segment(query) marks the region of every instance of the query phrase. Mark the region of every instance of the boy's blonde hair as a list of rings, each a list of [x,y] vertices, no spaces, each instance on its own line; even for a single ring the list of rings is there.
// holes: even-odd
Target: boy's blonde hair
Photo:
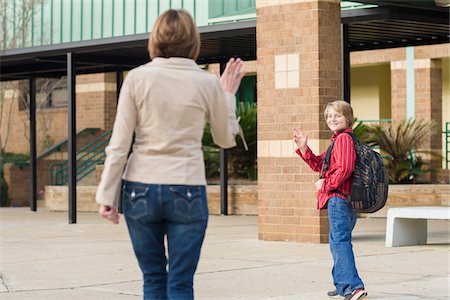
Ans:
[[[324,114],[325,119],[327,119],[327,115],[330,108],[343,115],[347,121],[348,123],[348,128],[352,128],[354,121],[353,110],[349,103],[345,101],[341,100],[335,100],[337,101],[329,102],[327,105],[325,109]]]
[[[165,58],[174,57],[181,57],[197,60],[200,50],[200,36],[194,21],[189,13],[184,10],[179,10],[169,9],[161,15],[158,18],[150,35],[148,47],[150,58],[161,57]]]

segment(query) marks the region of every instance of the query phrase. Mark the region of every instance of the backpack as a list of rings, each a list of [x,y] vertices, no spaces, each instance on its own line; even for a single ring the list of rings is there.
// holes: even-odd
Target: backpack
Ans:
[[[334,189],[334,192],[344,195],[351,204],[354,211],[362,213],[373,213],[385,206],[388,194],[388,174],[383,162],[381,155],[368,146],[359,142],[353,133],[348,133],[353,139],[356,155],[355,167],[352,176],[352,184],[351,193],[348,197],[339,191]],[[334,146],[335,141],[333,141],[327,150],[323,165],[322,174],[328,169],[332,150]]]

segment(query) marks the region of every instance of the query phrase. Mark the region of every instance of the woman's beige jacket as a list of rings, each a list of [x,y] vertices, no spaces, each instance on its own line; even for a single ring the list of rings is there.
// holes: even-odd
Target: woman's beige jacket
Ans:
[[[224,92],[218,78],[203,70],[191,59],[173,57],[175,58],[158,58],[129,72],[124,81],[120,94],[112,136],[106,150],[106,158],[103,172],[96,196],[97,203],[116,207],[120,195],[122,179],[149,184],[206,185],[202,145],[202,138],[205,122],[209,122],[214,142],[221,147],[228,148],[235,146],[235,136],[239,131],[239,125],[236,119],[234,94]],[[135,137],[131,155],[128,157],[134,133]]]

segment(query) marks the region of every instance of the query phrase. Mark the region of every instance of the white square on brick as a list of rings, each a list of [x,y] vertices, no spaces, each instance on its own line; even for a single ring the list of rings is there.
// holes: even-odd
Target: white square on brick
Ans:
[[[287,86],[287,75],[286,71],[282,71],[280,72],[276,72],[275,75],[275,89],[279,89],[286,88]]]
[[[282,151],[281,156],[284,157],[294,157],[295,150],[296,148],[294,142],[291,140],[282,140],[281,143],[281,149],[282,147],[281,153]]]
[[[299,54],[290,54],[288,55],[287,56],[287,71],[299,71]]]
[[[275,55],[275,72],[286,71],[287,69],[287,55]]]
[[[289,88],[298,88],[299,86],[299,71],[289,71],[287,72],[286,87]]]
[[[281,141],[279,140],[275,140],[273,141],[269,141],[269,156],[272,157],[280,157],[281,155]]]

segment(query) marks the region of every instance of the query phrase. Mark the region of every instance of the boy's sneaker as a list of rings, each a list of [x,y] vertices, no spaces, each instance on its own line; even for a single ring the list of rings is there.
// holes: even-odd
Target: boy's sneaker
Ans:
[[[327,296],[332,299],[344,299],[344,297],[338,294],[339,293],[335,290],[327,292]]]
[[[367,292],[363,289],[357,289],[351,293],[346,295],[344,299],[347,300],[359,300],[363,299],[367,296]]]

